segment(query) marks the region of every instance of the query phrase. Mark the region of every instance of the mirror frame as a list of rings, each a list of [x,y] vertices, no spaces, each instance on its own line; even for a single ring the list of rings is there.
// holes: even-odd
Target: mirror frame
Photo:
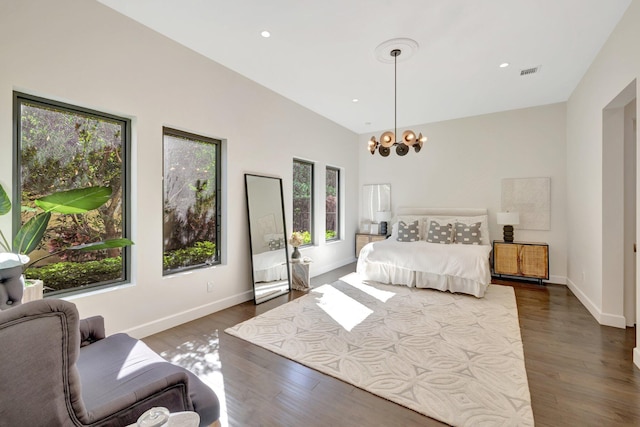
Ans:
[[[291,271],[289,259],[287,232],[284,205],[283,189],[282,178],[255,174],[245,173],[245,190],[247,213],[247,219],[249,235],[249,246],[251,258],[251,273],[253,290],[254,302],[257,305],[291,292]],[[277,181],[279,186],[280,204],[282,215],[282,226],[284,241],[284,250],[287,275],[287,287],[286,291],[279,292],[264,298],[258,299],[256,296],[256,290],[255,271],[252,235],[251,210],[251,203],[249,195],[249,184],[250,178],[259,178]]]

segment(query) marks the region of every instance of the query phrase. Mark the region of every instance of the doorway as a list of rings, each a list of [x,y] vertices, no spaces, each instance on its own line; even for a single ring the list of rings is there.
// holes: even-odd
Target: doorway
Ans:
[[[637,278],[636,260],[637,210],[637,176],[638,160],[637,139],[635,126],[636,120],[636,81],[634,80],[603,109],[603,178],[602,185],[603,209],[602,213],[603,267],[602,312],[610,320],[606,323],[618,327],[634,326],[636,322],[636,301],[637,287],[640,282]]]

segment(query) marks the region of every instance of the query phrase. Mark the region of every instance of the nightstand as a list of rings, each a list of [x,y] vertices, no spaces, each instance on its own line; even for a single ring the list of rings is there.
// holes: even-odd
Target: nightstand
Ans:
[[[502,241],[493,241],[493,263],[494,275],[503,276],[501,275],[537,279],[541,285],[543,280],[549,280],[549,247],[547,243],[524,242],[515,242],[509,243]]]
[[[310,262],[291,262],[292,284],[292,289],[303,291],[308,291],[310,288]]]
[[[371,242],[380,241],[384,240],[388,237],[385,235],[378,234],[360,233],[356,233],[355,242],[355,254],[357,258],[361,250],[365,245]]]

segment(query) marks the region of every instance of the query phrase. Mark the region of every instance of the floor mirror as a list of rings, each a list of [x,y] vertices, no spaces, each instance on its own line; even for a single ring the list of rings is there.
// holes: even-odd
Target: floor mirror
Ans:
[[[290,273],[288,255],[282,184],[281,178],[272,177],[250,174],[245,174],[245,182],[252,267],[252,275],[255,304],[259,304],[281,295],[288,293],[291,289]]]

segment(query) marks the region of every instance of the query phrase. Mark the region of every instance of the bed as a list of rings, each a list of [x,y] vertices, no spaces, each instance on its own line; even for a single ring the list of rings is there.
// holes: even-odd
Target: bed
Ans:
[[[385,240],[367,244],[360,252],[357,265],[357,271],[363,279],[389,284],[401,285],[467,294],[482,297],[491,280],[491,273],[489,260],[491,249],[486,209],[454,209],[400,208],[394,222],[391,236]],[[443,236],[440,241],[434,237],[434,232]]]

